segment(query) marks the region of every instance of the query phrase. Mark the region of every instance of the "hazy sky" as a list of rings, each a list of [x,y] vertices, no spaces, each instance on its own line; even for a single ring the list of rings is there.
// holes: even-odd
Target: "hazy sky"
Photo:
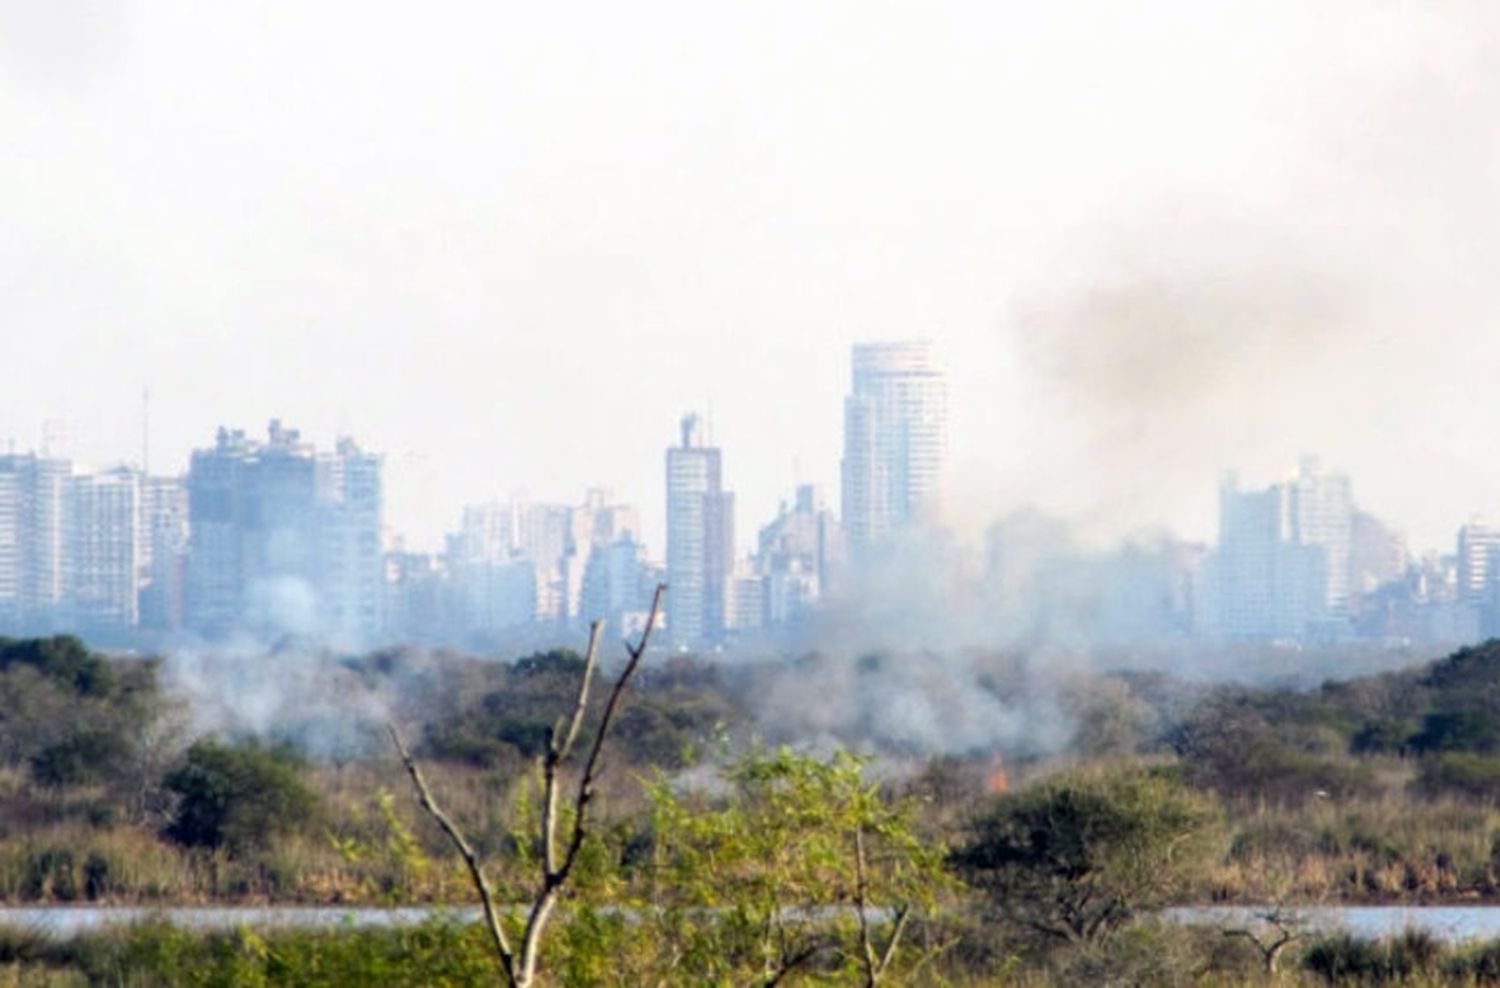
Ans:
[[[1443,544],[1472,511],[1500,516],[1500,155],[1500,19],[1485,2],[1104,2],[402,3],[0,0],[0,434],[28,448],[55,419],[74,457],[97,463],[138,456],[140,390],[152,390],[152,467],[178,470],[221,421],[257,431],[277,415],[323,444],[344,432],[386,455],[391,526],[430,546],[467,502],[514,492],[570,500],[597,483],[640,505],[660,549],[663,454],[684,408],[710,408],[745,542],[797,480],[820,483],[835,504],[848,344],[864,338],[933,337],[951,360],[957,516],[971,526],[1027,499],[1072,515],[1104,537],[1164,523],[1193,536],[1210,533],[1220,470],[1269,483],[1306,449],[1353,474],[1357,498],[1426,544]]]

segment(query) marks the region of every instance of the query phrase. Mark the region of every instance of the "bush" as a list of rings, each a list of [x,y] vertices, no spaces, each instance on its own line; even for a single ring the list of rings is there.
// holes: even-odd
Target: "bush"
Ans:
[[[1292,805],[1322,794],[1342,799],[1374,790],[1373,775],[1366,766],[1351,764],[1347,758],[1328,756],[1329,742],[1341,737],[1326,730],[1310,731],[1281,723],[1269,723],[1256,712],[1231,705],[1208,705],[1171,733],[1168,741],[1184,762],[1190,783],[1215,790],[1227,797]]]
[[[1500,983],[1500,941],[1491,941],[1472,946],[1462,954],[1452,959],[1447,966],[1447,972],[1451,977],[1471,979],[1481,984],[1491,984]]]
[[[37,752],[29,761],[33,780],[47,787],[61,787],[109,779],[129,757],[132,749],[131,742],[117,731],[84,727]]]
[[[227,848],[232,854],[264,845],[271,836],[303,828],[319,808],[319,801],[302,777],[303,767],[291,750],[283,747],[268,749],[256,744],[233,746],[206,740],[190,747],[184,764],[165,779],[165,787],[178,797],[175,815],[165,834],[172,840],[185,846]]]
[[[1500,798],[1500,756],[1490,756],[1466,752],[1450,752],[1423,760],[1413,786],[1424,795],[1454,794],[1493,802]]]
[[[1369,721],[1355,733],[1351,742],[1351,752],[1361,755],[1399,755],[1407,748],[1416,730],[1412,721],[1386,718]]]
[[[108,660],[91,652],[81,640],[71,635],[62,635],[53,637],[21,640],[0,638],[0,671],[16,665],[30,666],[51,680],[67,687],[78,695],[97,698],[106,696],[116,687],[114,671]]]
[[[973,827],[969,843],[954,854],[952,861],[967,881],[990,894],[1003,916],[1058,942],[1093,943],[1107,938],[1144,911],[1168,904],[1190,892],[1223,851],[1222,812],[1210,795],[1189,788],[1165,771],[1133,767],[1105,772],[1076,772],[1058,776],[999,800]]]
[[[1447,951],[1442,943],[1425,931],[1409,930],[1391,940],[1373,941],[1342,934],[1324,938],[1314,943],[1304,956],[1304,967],[1321,976],[1331,984],[1361,984],[1404,983],[1419,975],[1436,974]]]
[[[1452,752],[1459,751],[1493,754],[1500,750],[1500,717],[1486,710],[1471,709],[1434,713],[1427,716],[1420,731],[1410,739],[1411,748],[1420,753]]]

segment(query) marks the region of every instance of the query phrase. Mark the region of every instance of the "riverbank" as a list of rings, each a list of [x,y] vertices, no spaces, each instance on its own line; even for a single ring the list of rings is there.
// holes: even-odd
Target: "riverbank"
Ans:
[[[0,984],[12,988],[82,988],[86,985],[296,988],[443,985],[453,987],[499,984],[502,976],[483,926],[460,914],[420,916],[421,910],[346,910],[335,923],[327,910],[243,910],[218,909],[147,913],[135,925],[83,927],[70,936],[0,922]],[[1277,951],[1272,936],[1226,936],[1233,922],[1255,918],[1213,908],[1196,910],[1181,923],[1140,922],[1086,951],[1035,953],[998,939],[982,947],[980,938],[952,941],[961,927],[937,925],[912,929],[912,936],[949,943],[915,979],[891,979],[891,986],[940,984],[960,988],[1061,988],[1078,984],[1236,986],[1243,988],[1310,988],[1317,985],[1475,986],[1500,981],[1500,939],[1447,940],[1419,925],[1380,938],[1308,928]],[[553,988],[628,985],[617,969],[579,963],[578,945],[565,937],[551,954]],[[653,982],[667,988],[696,984],[667,971]],[[27,910],[55,918],[84,909]],[[1365,910],[1421,914],[1431,921],[1440,910]],[[835,953],[826,958],[830,974],[845,962]],[[174,924],[190,912],[193,925]],[[266,926],[244,920],[278,919]]]

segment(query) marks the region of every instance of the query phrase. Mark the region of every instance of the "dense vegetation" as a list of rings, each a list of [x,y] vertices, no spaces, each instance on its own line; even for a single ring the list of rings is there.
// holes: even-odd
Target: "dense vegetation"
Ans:
[[[550,984],[1260,983],[1270,958],[1256,938],[1160,924],[1156,910],[1175,903],[1492,902],[1500,897],[1500,643],[1489,643],[1417,668],[1299,689],[1188,685],[1156,672],[1069,677],[1054,699],[1075,730],[1062,750],[1036,745],[929,756],[864,737],[824,737],[821,755],[804,754],[744,700],[767,688],[768,665],[735,670],[653,655],[614,726],[595,828],[545,956]],[[369,712],[374,707],[404,727],[449,812],[462,822],[501,890],[535,867],[538,779],[531,768],[576,692],[584,663],[565,649],[503,661],[397,652],[336,660],[359,725],[321,746],[316,724],[282,724],[267,737],[209,731],[166,687],[155,659],[100,657],[75,639],[0,640],[0,900],[9,903],[471,903],[473,892],[438,828],[418,809]],[[496,978],[478,929],[437,921],[400,931],[191,935],[157,927],[56,943],[17,934],[0,946],[0,983],[293,984],[471,984]],[[1317,983],[1500,982],[1500,946],[1451,950],[1416,937],[1374,944],[1297,932],[1278,955],[1281,977]],[[1008,667],[997,658],[992,689],[1005,694]],[[583,722],[583,743],[597,724],[597,697]],[[821,659],[809,655],[796,668],[812,677]],[[878,677],[882,660],[871,658],[859,674]],[[837,748],[863,746],[870,761]]]

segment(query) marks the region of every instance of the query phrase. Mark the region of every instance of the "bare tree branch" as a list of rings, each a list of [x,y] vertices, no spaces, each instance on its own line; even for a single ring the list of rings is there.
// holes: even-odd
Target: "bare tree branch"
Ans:
[[[595,620],[591,625],[583,672],[571,718],[565,731],[561,720],[549,731],[543,765],[544,789],[542,823],[544,874],[551,875],[557,871],[556,838],[558,783],[558,770],[571,751],[579,733],[586,711],[591,683],[597,663],[597,653],[603,622]]]
[[[616,680],[607,701],[584,767],[574,805],[572,834],[561,862],[553,866],[545,861],[542,883],[527,920],[519,960],[520,987],[526,988],[532,984],[539,957],[542,936],[587,835],[587,809],[591,799],[600,756],[621,697],[647,649],[652,632],[659,618],[662,603],[667,586],[658,583],[639,643],[633,647],[626,645],[630,656],[624,669]],[[545,824],[549,829],[543,841],[550,846],[553,842],[556,820],[555,816]]]
[[[856,880],[855,896],[862,951],[862,960],[866,975],[866,988],[874,988],[878,981],[877,961],[867,912],[868,896],[867,868],[863,832],[863,823],[855,825],[854,837]]]
[[[568,758],[579,734],[585,715],[592,678],[597,666],[598,649],[603,627],[602,620],[596,620],[591,623],[588,644],[586,649],[584,671],[570,725],[562,744],[553,748],[557,762]]]
[[[588,834],[587,809],[592,797],[604,743],[624,692],[646,652],[653,631],[658,622],[667,585],[658,584],[638,644],[625,643],[630,657],[610,692],[582,772],[573,810],[572,828],[567,847],[559,861],[557,845],[559,771],[574,750],[587,712],[589,694],[597,665],[602,623],[595,620],[591,625],[583,676],[566,729],[561,718],[549,733],[542,763],[544,794],[540,836],[543,847],[542,877],[526,919],[519,954],[513,951],[499,919],[492,892],[476,851],[451,819],[438,806],[420,770],[394,725],[388,727],[403,763],[416,788],[422,807],[433,817],[462,856],[481,899],[487,926],[511,988],[532,988],[535,982],[543,935]]]
[[[666,584],[659,584],[655,590],[651,606],[639,643],[633,647],[627,644],[630,657],[625,668],[615,682],[606,704],[584,767],[577,796],[572,836],[567,853],[558,872],[560,878],[565,877],[575,861],[586,832],[585,811],[593,796],[593,788],[602,750],[621,698],[648,647],[650,638],[660,615],[661,606],[667,588]]]
[[[834,945],[827,941],[817,941],[790,955],[783,954],[778,968],[769,975],[763,983],[764,988],[774,988],[781,983],[787,976],[822,952],[830,948]]]
[[[1259,934],[1248,928],[1227,929],[1222,932],[1227,937],[1242,937],[1255,946],[1262,956],[1266,974],[1276,974],[1280,957],[1293,943],[1306,938],[1307,933],[1299,928],[1300,922],[1296,916],[1287,914],[1281,906],[1259,916],[1276,932],[1274,936]]]
[[[897,909],[891,933],[885,949],[875,970],[875,979],[883,977],[893,960],[911,914],[911,908],[909,904],[904,904]],[[875,981],[870,982],[874,985]]]
[[[515,959],[497,912],[492,891],[476,851],[453,821],[437,804],[419,767],[410,753],[398,729],[392,724],[388,729],[403,764],[417,789],[421,806],[432,816],[462,857],[475,887],[479,894],[486,924],[509,981],[512,985],[516,984]]]

